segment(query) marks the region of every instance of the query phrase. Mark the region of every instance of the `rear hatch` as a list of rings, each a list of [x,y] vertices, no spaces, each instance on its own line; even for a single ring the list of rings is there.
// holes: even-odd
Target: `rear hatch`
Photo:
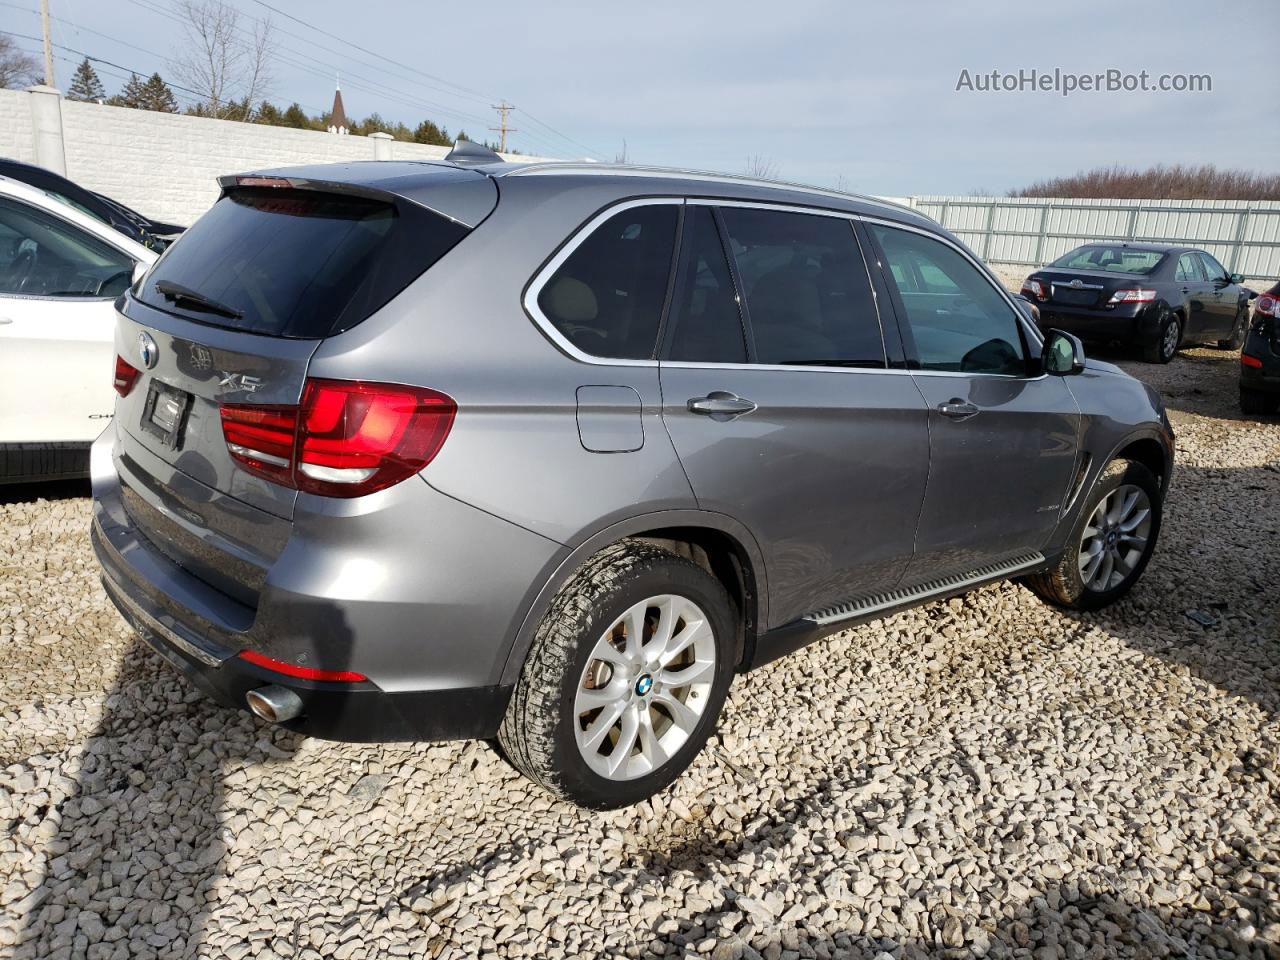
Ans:
[[[180,238],[121,302],[117,333],[117,355],[139,372],[116,406],[117,460],[124,506],[139,533],[176,564],[247,606],[254,607],[268,568],[283,550],[291,529],[297,491],[246,471],[234,459],[223,426],[223,406],[261,409],[264,416],[300,404],[311,356],[325,338],[341,333],[369,317],[465,237],[472,225],[421,204],[422,184],[438,178],[450,198],[457,195],[458,178],[468,178],[495,201],[496,190],[482,174],[437,167],[408,180],[420,189],[415,199],[369,187],[354,164],[349,179],[329,181],[288,176],[288,171],[224,181],[224,193],[215,206]],[[477,208],[474,194],[467,202],[469,212]]]

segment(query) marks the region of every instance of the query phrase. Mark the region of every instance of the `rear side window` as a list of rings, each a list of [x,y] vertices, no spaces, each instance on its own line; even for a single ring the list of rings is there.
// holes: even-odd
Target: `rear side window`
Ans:
[[[720,211],[743,287],[757,363],[885,367],[884,346],[869,277],[850,222],[839,218],[759,209],[726,207]]]
[[[1026,361],[1017,314],[982,273],[962,255],[944,243],[913,232],[873,225],[871,229],[881,246],[905,310],[921,369],[1020,376],[1026,374]]]
[[[538,307],[557,330],[577,348],[596,357],[620,359],[652,359],[673,257],[679,208],[672,204],[653,204],[628,208],[609,218],[578,245],[544,285],[538,295]]]
[[[1202,278],[1197,258],[1191,253],[1180,255],[1175,272],[1175,281],[1198,281]]]
[[[259,187],[232,189],[172,245],[137,292],[143,302],[205,323],[257,334],[306,339],[322,338],[351,328],[385,304],[465,236],[469,229],[408,201],[397,204],[366,198],[304,190]],[[179,287],[199,296],[188,299],[162,295],[156,284],[170,291]],[[202,299],[225,309],[207,309]]]
[[[672,330],[668,355],[670,360],[713,363],[746,363],[747,356],[736,292],[724,250],[711,209],[703,206],[690,206],[686,214],[686,230],[675,294],[669,320]]]

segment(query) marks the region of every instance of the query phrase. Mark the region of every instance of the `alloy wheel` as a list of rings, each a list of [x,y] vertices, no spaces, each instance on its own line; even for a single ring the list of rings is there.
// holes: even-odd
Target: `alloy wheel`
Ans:
[[[1161,347],[1163,356],[1171,359],[1176,353],[1178,345],[1180,332],[1179,325],[1176,319],[1172,319],[1167,322],[1163,331]]]
[[[1078,559],[1081,578],[1087,589],[1102,593],[1119,586],[1133,573],[1148,547],[1152,521],[1151,501],[1143,488],[1133,484],[1123,484],[1110,492],[1098,503],[1084,529]]]
[[[573,716],[576,745],[587,764],[598,776],[617,781],[634,779],[654,772],[670,759],[693,734],[710,701],[716,673],[716,642],[709,618],[696,603],[680,595],[664,594],[640,601],[621,614],[600,637],[591,652],[575,692]]]

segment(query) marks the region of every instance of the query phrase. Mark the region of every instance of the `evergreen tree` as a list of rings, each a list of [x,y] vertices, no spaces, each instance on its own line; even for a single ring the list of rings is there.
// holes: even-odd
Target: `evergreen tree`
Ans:
[[[316,129],[317,125],[305,112],[296,101],[283,112],[282,125],[301,129]]]
[[[259,106],[253,121],[260,124],[278,126],[285,126],[285,114],[269,102],[264,100]]]
[[[143,84],[141,94],[141,108],[159,112],[178,113],[178,106],[176,98],[172,90],[157,72]]]
[[[67,93],[67,99],[88,102],[98,102],[106,99],[106,95],[103,85],[87,56],[77,68]]]
[[[110,98],[108,102],[112,105],[141,109],[145,98],[145,85],[136,74],[131,74],[130,80],[126,84],[121,93]]]
[[[441,146],[451,146],[452,142],[446,129],[429,120],[423,120],[413,132],[413,140],[419,143]]]

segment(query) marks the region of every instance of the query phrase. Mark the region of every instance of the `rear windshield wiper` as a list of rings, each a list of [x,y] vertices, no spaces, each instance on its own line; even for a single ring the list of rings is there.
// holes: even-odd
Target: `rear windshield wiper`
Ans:
[[[168,300],[175,303],[184,303],[197,310],[218,314],[233,319],[242,319],[243,312],[206,296],[183,285],[169,280],[159,280],[154,285],[155,290]]]

